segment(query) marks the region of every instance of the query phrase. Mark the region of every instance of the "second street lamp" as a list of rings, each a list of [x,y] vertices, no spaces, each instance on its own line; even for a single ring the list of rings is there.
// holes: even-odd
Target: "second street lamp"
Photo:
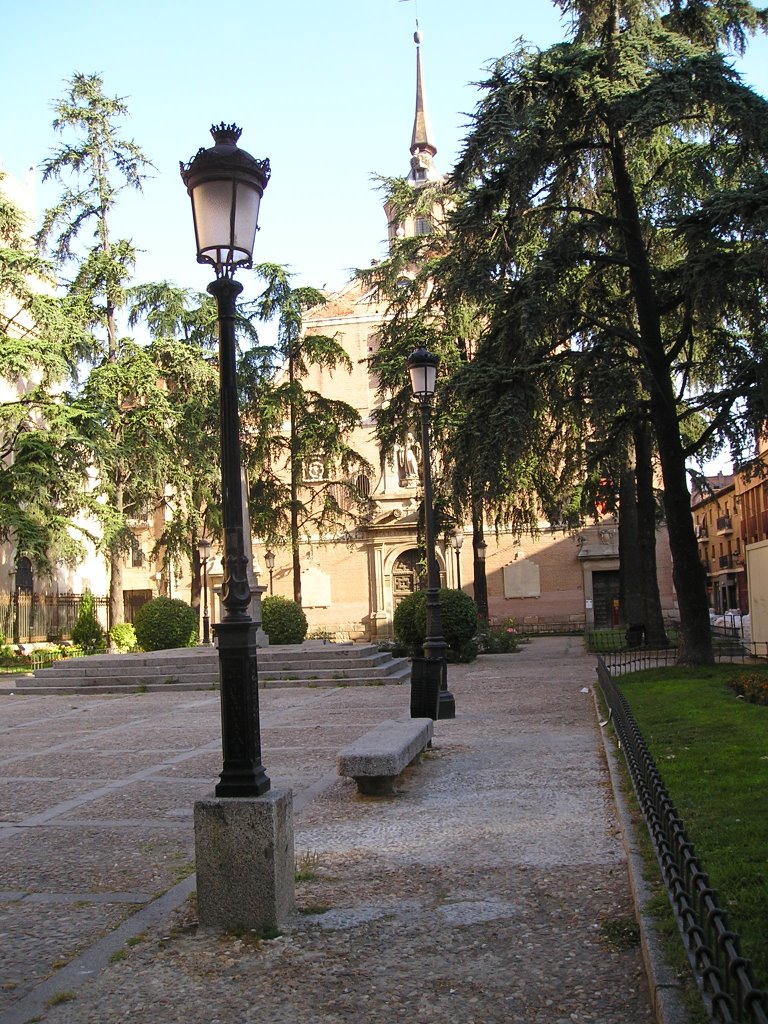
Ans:
[[[202,613],[203,635],[202,643],[207,646],[211,646],[210,631],[210,620],[208,600],[208,580],[207,576],[208,560],[210,553],[211,545],[211,541],[203,537],[198,544],[198,549],[200,561],[203,573],[202,587],[203,591],[203,608]]]
[[[456,554],[457,585],[457,589],[461,591],[461,567],[460,554],[464,538],[461,528],[457,526],[451,537],[451,544]]]
[[[212,266],[217,277],[206,289],[217,301],[219,343],[221,466],[224,549],[222,594],[223,616],[214,628],[219,650],[223,767],[215,792],[217,797],[258,797],[270,790],[270,781],[262,765],[258,695],[256,626],[248,611],[251,598],[244,539],[235,327],[237,297],[243,286],[232,279],[237,268],[251,266],[260,202],[270,174],[269,162],[257,160],[236,145],[242,131],[236,126],[221,124],[210,129],[216,145],[200,151],[179,170],[192,202],[198,262]]]
[[[412,674],[411,717],[455,718],[455,700],[447,688],[447,645],[442,633],[439,593],[440,583],[437,561],[430,459],[430,421],[431,401],[434,396],[438,358],[421,346],[409,356],[407,363],[413,395],[419,406],[421,417],[425,521],[427,563],[426,616],[426,632],[423,663],[415,662]]]
[[[264,561],[269,573],[269,591],[271,597],[273,593],[273,573],[275,565],[275,553],[270,549],[265,552]]]

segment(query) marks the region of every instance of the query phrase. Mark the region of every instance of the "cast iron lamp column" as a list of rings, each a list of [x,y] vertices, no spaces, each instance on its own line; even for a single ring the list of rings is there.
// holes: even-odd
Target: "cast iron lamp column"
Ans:
[[[210,629],[210,619],[208,601],[208,588],[207,569],[209,554],[211,547],[211,541],[203,537],[198,544],[198,550],[203,572],[203,612],[202,616],[203,632],[202,644],[207,646],[211,646]]]
[[[273,594],[273,573],[275,565],[275,554],[271,549],[266,551],[264,558],[265,564],[269,573],[269,591],[271,597]]]
[[[192,201],[198,260],[215,268],[216,278],[207,289],[217,302],[219,343],[221,466],[224,546],[222,600],[225,611],[215,630],[219,651],[223,768],[214,794],[218,797],[258,797],[270,790],[270,781],[262,765],[258,695],[256,627],[248,611],[251,598],[244,541],[235,329],[237,297],[243,287],[232,278],[237,267],[250,268],[261,197],[270,175],[269,161],[259,161],[236,146],[241,133],[237,126],[221,124],[210,129],[216,145],[206,150],[201,148],[188,164],[180,164],[181,175]]]
[[[451,544],[456,554],[457,584],[457,589],[461,590],[461,567],[460,554],[464,538],[463,533],[460,528],[457,527],[451,538]]]
[[[409,356],[407,362],[413,395],[419,405],[421,417],[427,572],[426,609],[426,636],[424,644],[423,679],[419,680],[419,670],[412,674],[411,717],[455,718],[455,700],[447,688],[447,645],[443,637],[439,599],[440,581],[437,561],[430,456],[430,423],[431,401],[434,394],[438,358],[421,346]]]

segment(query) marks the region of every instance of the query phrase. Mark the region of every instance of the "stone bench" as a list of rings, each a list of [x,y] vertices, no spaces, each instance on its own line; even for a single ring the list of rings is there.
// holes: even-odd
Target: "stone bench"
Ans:
[[[336,760],[337,771],[340,776],[355,778],[360,794],[376,796],[392,794],[394,781],[401,773],[430,743],[433,732],[433,721],[428,718],[410,718],[398,721],[390,720],[383,722],[338,752]]]

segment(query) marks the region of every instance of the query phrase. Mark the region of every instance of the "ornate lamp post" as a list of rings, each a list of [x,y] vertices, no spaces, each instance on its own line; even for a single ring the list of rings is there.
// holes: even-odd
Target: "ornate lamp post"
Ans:
[[[463,532],[460,527],[457,527],[451,537],[451,543],[456,555],[457,583],[457,589],[461,590],[461,567],[460,554],[464,538]]]
[[[256,626],[247,612],[251,598],[244,544],[235,334],[236,299],[243,287],[232,278],[238,267],[251,267],[260,202],[270,174],[269,162],[257,160],[236,145],[242,131],[235,125],[219,124],[210,129],[216,145],[199,151],[188,163],[179,166],[192,203],[198,262],[213,266],[217,278],[206,289],[216,299],[219,339],[221,467],[224,540],[222,603],[225,610],[222,621],[214,626],[219,648],[223,767],[215,792],[217,797],[258,797],[270,790],[270,781],[261,762],[261,751],[256,650]]]
[[[211,546],[211,541],[203,537],[198,544],[198,550],[203,573],[203,612],[202,616],[203,630],[203,638],[202,643],[207,646],[211,646],[210,629],[210,619],[208,601],[208,587],[207,570],[208,562]]]
[[[269,573],[269,591],[271,597],[273,593],[273,573],[275,565],[275,553],[270,549],[265,552],[264,561]]]
[[[426,636],[424,646],[424,659],[422,663],[415,662],[412,674],[411,717],[450,718],[455,717],[455,700],[447,688],[447,645],[442,634],[439,595],[440,584],[437,560],[430,458],[430,420],[431,402],[434,395],[438,358],[421,346],[409,356],[407,362],[413,396],[418,403],[421,415],[427,566],[426,615]]]

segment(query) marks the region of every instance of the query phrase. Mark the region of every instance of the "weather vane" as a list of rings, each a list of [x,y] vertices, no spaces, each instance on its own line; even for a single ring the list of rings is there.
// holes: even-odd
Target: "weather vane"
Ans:
[[[399,2],[414,2],[415,13],[416,27],[418,32],[419,23],[418,18],[418,0],[399,0]]]

